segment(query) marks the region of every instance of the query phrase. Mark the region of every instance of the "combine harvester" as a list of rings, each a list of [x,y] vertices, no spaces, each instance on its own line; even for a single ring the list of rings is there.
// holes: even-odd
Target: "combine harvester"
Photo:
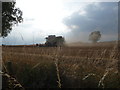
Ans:
[[[59,47],[64,46],[65,41],[63,37],[61,36],[57,36],[57,37],[54,35],[50,35],[44,39],[46,39],[46,40],[45,44],[36,44],[36,46],[41,47]]]

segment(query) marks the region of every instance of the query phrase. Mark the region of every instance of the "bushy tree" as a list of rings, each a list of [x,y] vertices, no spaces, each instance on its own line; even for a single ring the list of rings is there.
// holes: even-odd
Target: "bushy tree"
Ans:
[[[93,42],[94,43],[96,43],[99,39],[100,41],[101,35],[100,31],[93,31],[95,32],[91,32],[91,34],[89,36],[89,40]]]
[[[15,7],[16,2],[15,1],[13,2],[2,2],[2,32],[1,36],[4,37],[6,37],[8,34],[9,33],[11,32],[13,26],[19,24],[17,23],[21,23],[23,20],[22,15],[22,11],[18,8]]]

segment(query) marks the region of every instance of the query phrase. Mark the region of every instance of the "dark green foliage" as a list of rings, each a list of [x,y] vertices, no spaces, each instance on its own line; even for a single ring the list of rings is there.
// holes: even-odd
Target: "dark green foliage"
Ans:
[[[22,15],[22,11],[18,8],[15,7],[16,2],[2,2],[2,37],[6,37],[8,34],[9,33],[11,32],[13,25],[15,25],[22,22],[23,20]]]

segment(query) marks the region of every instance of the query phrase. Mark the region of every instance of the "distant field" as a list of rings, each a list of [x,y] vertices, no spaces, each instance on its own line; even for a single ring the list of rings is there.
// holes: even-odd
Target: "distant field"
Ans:
[[[117,41],[110,41],[106,42],[101,42],[93,43],[89,43],[85,42],[87,43],[83,42],[79,42],[67,43],[68,46],[76,46],[74,47],[79,46],[100,46],[107,47],[111,46],[109,47],[113,46],[112,47],[117,43],[119,42]]]
[[[102,42],[102,45],[100,44],[78,46],[60,47],[62,48],[56,47],[3,47],[2,50],[2,54],[3,60],[7,69],[9,70],[7,63],[8,61],[12,62],[12,70],[11,72],[23,86],[23,87],[28,88],[41,88],[45,87],[50,88],[56,87],[61,88],[61,87],[78,88],[84,88],[88,87],[95,88],[120,88],[119,82],[120,80],[120,75],[118,71],[118,56],[120,55],[120,51],[119,53],[117,45],[113,44],[104,44],[104,46]]]

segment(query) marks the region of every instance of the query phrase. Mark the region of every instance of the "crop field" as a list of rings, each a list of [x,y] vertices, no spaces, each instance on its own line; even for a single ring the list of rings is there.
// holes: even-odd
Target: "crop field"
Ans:
[[[16,79],[25,89],[32,88],[120,88],[120,75],[118,69],[118,57],[120,53],[118,50],[118,46],[117,45],[113,45],[103,46],[99,45],[95,46],[96,45],[92,46],[81,46],[71,47],[73,46],[65,47],[15,47],[8,47],[6,46],[2,47],[3,70],[4,71],[8,73]]]

